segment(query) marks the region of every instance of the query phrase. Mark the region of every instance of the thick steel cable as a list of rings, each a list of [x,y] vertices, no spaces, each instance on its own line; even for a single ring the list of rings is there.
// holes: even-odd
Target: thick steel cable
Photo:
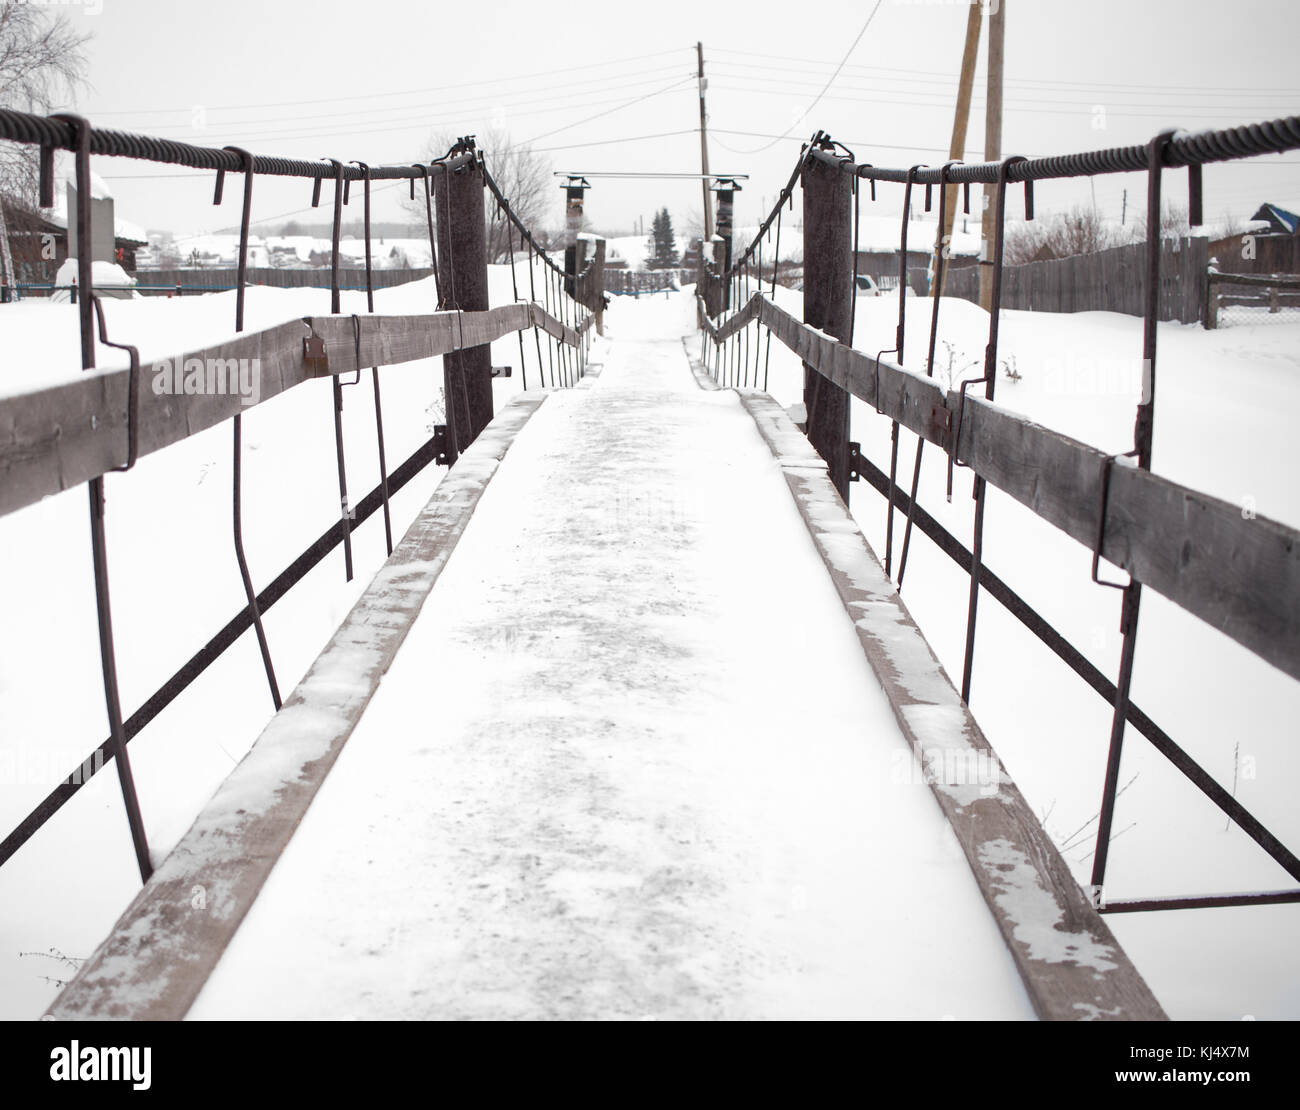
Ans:
[[[92,155],[124,157],[203,170],[238,172],[244,169],[242,157],[230,149],[203,147],[159,137],[109,129],[90,127],[90,151]],[[0,139],[52,148],[75,150],[76,129],[64,119],[0,108]],[[334,168],[328,160],[314,161],[277,156],[253,155],[253,172],[261,175],[324,179],[334,177]],[[371,179],[394,180],[417,176],[410,165],[371,167]],[[346,169],[344,177],[349,180],[362,180],[360,169]],[[457,156],[451,159],[458,165],[468,161],[468,156]]]

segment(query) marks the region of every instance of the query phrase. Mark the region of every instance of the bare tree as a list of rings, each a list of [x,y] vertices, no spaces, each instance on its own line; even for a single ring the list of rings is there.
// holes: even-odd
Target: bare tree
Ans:
[[[1006,230],[1005,259],[1010,264],[1021,264],[1033,261],[1095,253],[1120,244],[1124,241],[1118,230],[1106,223],[1094,208],[1077,206],[1068,211],[1034,221],[1013,224]]]
[[[1162,204],[1160,224],[1160,235],[1162,239],[1180,237],[1190,234],[1189,213],[1185,206],[1168,203]],[[1134,241],[1143,241],[1147,238],[1146,217],[1143,213],[1134,221]]]
[[[560,195],[559,183],[552,177],[550,163],[526,145],[516,144],[507,132],[498,128],[491,128],[476,137],[476,144],[483,153],[487,169],[521,221],[545,247],[552,239],[544,228],[557,206]],[[485,209],[489,263],[508,262],[511,245],[517,251],[523,249],[518,229],[507,230],[507,223],[498,217],[495,199],[489,191],[485,197]],[[429,144],[427,157],[431,159],[443,156],[455,141],[450,135],[438,134]],[[424,224],[426,217],[424,199],[418,195],[415,201],[404,201],[403,206],[414,220]]]
[[[49,14],[48,9],[27,4],[0,3],[0,106],[23,111],[45,113],[50,111],[59,99],[73,96],[84,84],[86,62],[82,49],[91,36],[75,32],[65,16]],[[28,145],[0,142],[0,192],[34,206],[37,199],[38,154]]]

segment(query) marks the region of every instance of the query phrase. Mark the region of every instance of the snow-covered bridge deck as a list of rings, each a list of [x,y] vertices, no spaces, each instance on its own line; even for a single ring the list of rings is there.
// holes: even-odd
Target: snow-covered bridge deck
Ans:
[[[769,397],[699,389],[682,348],[679,304],[667,301],[640,311],[602,351],[603,367],[575,389],[515,400],[459,462],[311,672],[52,1010],[54,1016],[276,1018],[1154,1017],[1161,1011],[1003,773],[801,437]],[[953,778],[932,791],[914,764],[913,746]]]

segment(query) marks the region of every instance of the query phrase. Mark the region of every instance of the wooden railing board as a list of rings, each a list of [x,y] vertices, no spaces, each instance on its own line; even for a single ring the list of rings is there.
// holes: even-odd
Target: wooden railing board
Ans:
[[[142,457],[216,425],[314,377],[351,373],[358,368],[353,316],[340,314],[295,320],[257,332],[244,333],[206,348],[141,363],[137,415],[138,456]],[[93,370],[67,382],[0,399],[0,516],[104,474],[128,462],[128,368]],[[520,302],[477,312],[446,311],[423,315],[360,315],[361,367],[388,366],[437,356],[482,345],[535,324],[567,345],[577,347],[594,319],[587,313],[577,329],[568,327],[536,303]],[[173,393],[155,391],[159,365],[182,366],[193,360],[201,361],[257,360],[259,372],[253,402],[235,393]],[[322,372],[304,362],[303,340],[312,335],[325,339],[329,370]]]
[[[1117,460],[1112,465],[1102,552],[1104,558],[1294,678],[1300,678],[1300,531],[1260,516],[1248,517],[1239,507]],[[1104,452],[967,393],[955,459],[1091,550],[1096,544],[1101,507]],[[804,362],[853,395],[947,452],[959,407],[959,395],[922,376],[857,351],[803,324],[759,293],[730,320],[705,330],[721,338],[756,318]]]

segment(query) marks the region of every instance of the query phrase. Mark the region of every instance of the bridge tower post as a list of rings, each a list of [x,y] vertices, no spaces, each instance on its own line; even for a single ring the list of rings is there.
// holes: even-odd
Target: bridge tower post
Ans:
[[[433,178],[437,217],[438,260],[444,307],[470,311],[489,309],[486,226],[484,204],[485,177],[478,158]],[[493,404],[490,345],[486,344],[444,355],[444,384],[448,420],[457,452],[462,452],[493,419]],[[469,427],[457,426],[467,418]]]
[[[850,340],[854,290],[851,222],[852,178],[836,166],[808,158],[801,172],[803,204],[804,322],[846,343]],[[849,499],[849,455],[850,413],[849,394],[805,363],[804,401],[807,414],[807,435],[815,450],[828,464],[830,480],[847,506]]]
[[[724,275],[719,292],[718,312],[729,310],[733,307],[731,303],[731,283],[725,276],[731,268],[733,249],[734,195],[741,187],[734,179],[717,178],[713,187],[717,194],[716,234],[721,243],[715,243],[715,254],[720,272]]]

